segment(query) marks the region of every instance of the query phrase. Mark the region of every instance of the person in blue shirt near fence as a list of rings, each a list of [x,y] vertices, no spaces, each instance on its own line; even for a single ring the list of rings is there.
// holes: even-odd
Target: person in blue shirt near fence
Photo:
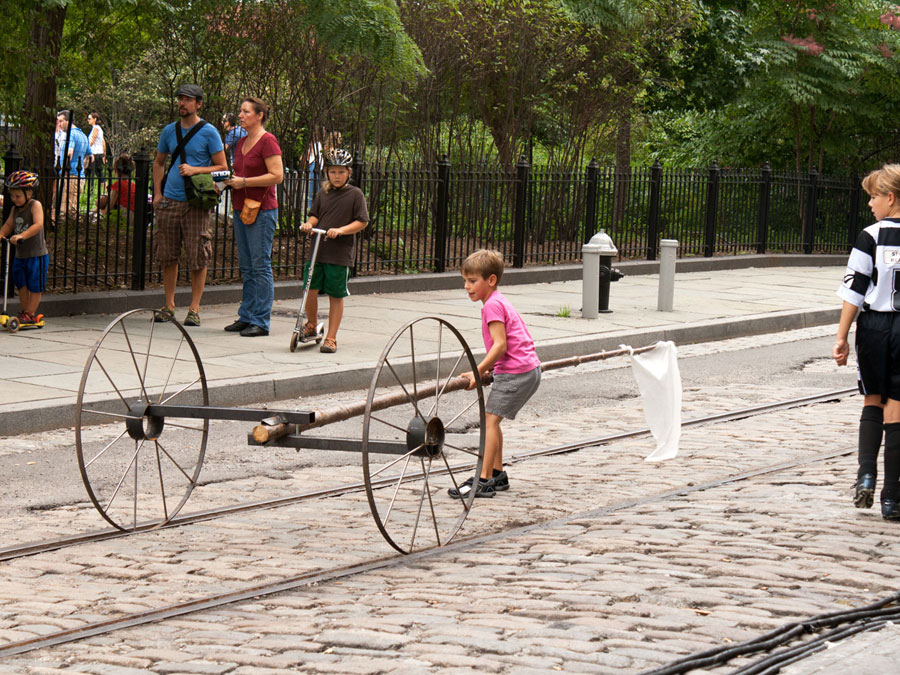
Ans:
[[[87,137],[79,127],[71,124],[71,111],[63,110],[58,113],[58,119],[63,131],[68,134],[68,166],[64,162],[60,170],[62,195],[66,204],[66,211],[70,217],[77,217],[79,200],[84,184],[84,159],[90,152],[90,145]],[[62,148],[65,152],[66,142],[65,137],[62,141]]]
[[[185,191],[185,181],[192,175],[228,170],[227,160],[219,133],[216,128],[199,117],[204,95],[201,88],[194,84],[184,84],[176,90],[179,120],[168,124],[161,133],[153,166],[155,237],[155,257],[162,267],[165,303],[154,319],[161,322],[174,320],[175,300],[179,261],[183,244],[191,274],[191,300],[183,326],[200,326],[199,307],[205,285],[209,261],[212,255],[212,235],[209,224],[211,211],[189,205]],[[183,143],[184,162],[177,138],[176,125],[180,125]],[[172,160],[166,169],[167,161],[171,154]]]

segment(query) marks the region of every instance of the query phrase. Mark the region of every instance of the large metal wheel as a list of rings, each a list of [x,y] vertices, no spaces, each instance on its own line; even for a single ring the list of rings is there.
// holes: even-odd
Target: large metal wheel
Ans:
[[[92,350],[84,368],[78,392],[75,427],[77,458],[83,481],[91,501],[103,517],[113,526],[122,530],[165,524],[180,511],[197,482],[207,447],[208,419],[165,417],[147,414],[150,404],[163,405],[208,406],[209,398],[205,374],[197,349],[183,327],[175,321],[156,323],[157,310],[137,309],[121,315],[108,325]],[[120,422],[122,430],[109,442],[88,442],[83,433],[84,426]]]
[[[362,459],[367,498],[378,528],[389,544],[403,553],[446,544],[456,535],[472,507],[475,491],[470,489],[462,499],[452,499],[447,490],[456,489],[467,479],[480,475],[484,451],[484,399],[480,380],[474,389],[451,392],[448,384],[466,371],[476,372],[477,364],[463,337],[451,324],[437,317],[423,317],[405,325],[393,335],[379,358],[368,393],[362,436]],[[404,403],[381,410],[377,402],[391,396],[393,391]],[[379,441],[383,448],[400,445],[400,450],[390,454],[379,453]],[[477,431],[477,446],[473,437]]]

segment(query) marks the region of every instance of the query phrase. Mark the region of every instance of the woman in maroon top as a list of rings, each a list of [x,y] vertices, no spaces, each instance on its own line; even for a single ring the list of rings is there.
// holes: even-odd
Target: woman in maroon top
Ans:
[[[283,181],[283,165],[280,147],[275,137],[263,128],[268,116],[268,105],[258,98],[248,97],[242,101],[239,115],[240,123],[248,134],[239,140],[234,151],[234,176],[225,183],[232,188],[234,214],[233,221],[235,238],[239,254],[239,264],[243,282],[243,292],[237,320],[225,327],[226,331],[237,332],[246,337],[265,336],[269,334],[271,310],[274,298],[274,282],[271,264],[271,254],[278,213],[278,207],[275,186]],[[248,207],[255,202],[259,204],[256,213]]]

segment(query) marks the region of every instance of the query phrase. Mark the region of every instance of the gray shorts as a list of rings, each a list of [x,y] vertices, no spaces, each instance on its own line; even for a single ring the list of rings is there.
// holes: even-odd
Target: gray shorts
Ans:
[[[493,414],[505,419],[515,419],[516,415],[537,390],[541,380],[541,369],[538,367],[525,373],[517,374],[504,373],[494,374],[490,393],[484,409],[488,413]]]

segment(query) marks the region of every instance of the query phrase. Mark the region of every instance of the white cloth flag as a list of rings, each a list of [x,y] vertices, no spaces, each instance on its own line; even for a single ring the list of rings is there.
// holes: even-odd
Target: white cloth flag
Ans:
[[[682,385],[677,360],[677,351],[674,343],[670,341],[659,341],[652,350],[638,354],[631,353],[632,370],[643,399],[646,421],[658,446],[644,461],[657,461],[674,458],[677,454],[681,430]],[[624,345],[624,349],[633,349]]]

